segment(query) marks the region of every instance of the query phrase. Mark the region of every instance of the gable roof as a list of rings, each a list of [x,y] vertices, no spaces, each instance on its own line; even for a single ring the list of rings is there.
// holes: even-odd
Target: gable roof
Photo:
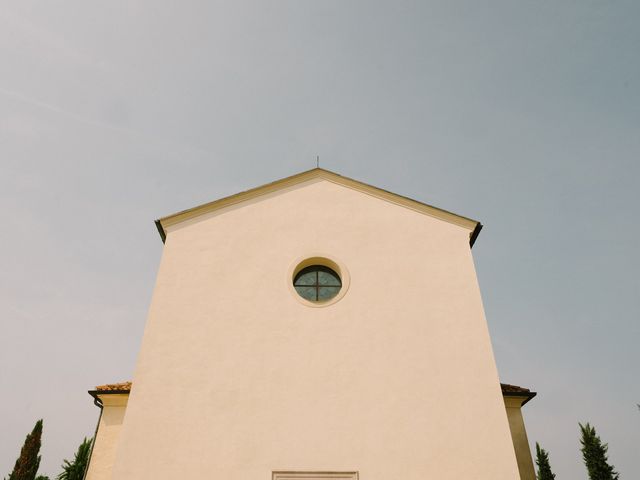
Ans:
[[[264,195],[319,178],[372,196],[413,210],[464,228],[469,230],[470,245],[473,245],[482,227],[480,222],[427,204],[413,199],[390,192],[321,168],[315,168],[310,170],[269,183],[252,189],[229,196],[163,217],[155,221],[163,243],[165,241],[167,228],[193,218]]]

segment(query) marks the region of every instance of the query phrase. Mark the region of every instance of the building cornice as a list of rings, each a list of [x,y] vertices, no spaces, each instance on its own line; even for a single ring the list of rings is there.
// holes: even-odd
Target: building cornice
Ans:
[[[166,240],[167,232],[171,227],[191,219],[229,207],[308,182],[318,179],[326,180],[335,184],[358,191],[389,202],[447,222],[469,230],[469,242],[472,247],[482,227],[481,222],[424,203],[335,173],[321,168],[315,168],[310,170],[288,177],[245,191],[163,217],[155,221],[156,226],[163,242]]]

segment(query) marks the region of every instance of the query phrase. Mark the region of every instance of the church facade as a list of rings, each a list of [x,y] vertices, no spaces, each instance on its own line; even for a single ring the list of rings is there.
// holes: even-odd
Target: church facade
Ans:
[[[358,479],[457,480],[465,478],[493,480],[536,479],[520,407],[536,395],[525,388],[499,383],[471,251],[481,223],[317,168],[273,183],[160,219],[155,223],[165,244],[133,382],[102,385],[89,392],[102,410],[86,478],[92,480],[207,478],[281,480]]]

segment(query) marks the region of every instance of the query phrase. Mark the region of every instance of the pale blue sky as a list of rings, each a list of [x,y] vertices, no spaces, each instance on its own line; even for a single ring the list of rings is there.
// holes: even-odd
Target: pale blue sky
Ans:
[[[85,392],[94,385],[131,378],[162,246],[153,222],[154,218],[314,167],[316,154],[327,169],[482,221],[486,225],[473,249],[501,380],[530,387],[540,393],[525,409],[529,438],[548,448],[558,480],[587,478],[578,451],[578,422],[591,421],[610,447],[610,458],[625,479],[640,478],[639,348],[640,328],[639,182],[640,178],[640,2],[626,1],[248,2],[183,1],[23,2],[0,1],[0,196],[3,224],[0,234],[0,395],[3,407],[0,441],[0,476],[10,471],[25,435],[38,418],[44,418],[43,472],[54,476],[85,435],[92,435],[99,412]]]

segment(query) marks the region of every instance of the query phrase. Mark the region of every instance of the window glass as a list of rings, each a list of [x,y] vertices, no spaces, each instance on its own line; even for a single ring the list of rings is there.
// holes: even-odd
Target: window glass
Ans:
[[[319,265],[312,265],[301,270],[296,276],[293,283],[296,290],[301,297],[313,302],[326,301],[336,296],[339,292],[342,286],[339,275],[333,270],[325,266]]]

